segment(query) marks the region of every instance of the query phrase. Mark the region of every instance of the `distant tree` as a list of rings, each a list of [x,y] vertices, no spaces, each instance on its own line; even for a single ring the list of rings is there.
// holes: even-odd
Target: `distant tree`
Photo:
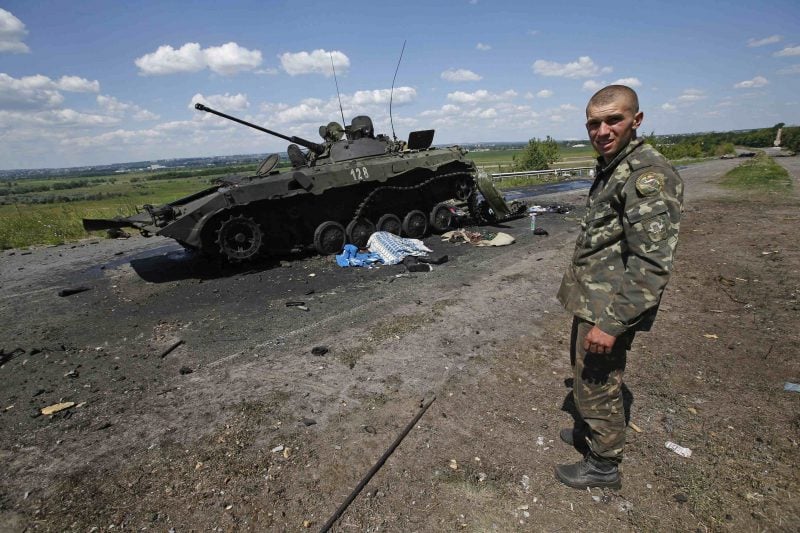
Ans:
[[[735,154],[735,148],[733,143],[728,142],[724,142],[719,144],[715,147],[713,152],[715,156],[720,156],[728,154]]]
[[[787,127],[789,128],[784,128],[782,136],[782,146],[797,153],[800,153],[800,127]]]
[[[540,140],[536,138],[529,140],[522,153],[514,156],[514,169],[518,171],[531,170],[544,170],[549,168],[549,165],[559,159],[558,143],[548,135],[545,140]]]

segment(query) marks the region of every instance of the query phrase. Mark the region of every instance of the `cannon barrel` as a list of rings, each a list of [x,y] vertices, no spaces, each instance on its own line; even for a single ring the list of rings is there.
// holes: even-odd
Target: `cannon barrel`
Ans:
[[[208,112],[227,119],[250,127],[274,136],[281,138],[309,149],[318,155],[323,153],[325,149],[323,145],[298,137],[284,135],[279,133],[243,120],[208,107],[201,103],[195,103],[195,109]]]

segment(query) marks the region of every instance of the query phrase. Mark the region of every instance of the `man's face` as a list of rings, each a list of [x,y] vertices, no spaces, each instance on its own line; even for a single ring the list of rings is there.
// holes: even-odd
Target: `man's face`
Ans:
[[[594,148],[604,159],[607,164],[635,138],[637,129],[641,123],[643,116],[643,112],[634,113],[625,99],[620,98],[609,104],[591,106],[587,108],[587,120],[586,125],[590,140]]]

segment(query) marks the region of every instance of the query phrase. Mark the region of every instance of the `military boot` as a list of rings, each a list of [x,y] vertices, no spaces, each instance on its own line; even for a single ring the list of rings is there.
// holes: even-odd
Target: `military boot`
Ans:
[[[559,481],[570,487],[578,489],[585,489],[591,487],[610,488],[619,489],[621,486],[621,479],[617,462],[602,459],[589,455],[582,460],[574,464],[562,465],[557,465],[555,469],[556,476]]]

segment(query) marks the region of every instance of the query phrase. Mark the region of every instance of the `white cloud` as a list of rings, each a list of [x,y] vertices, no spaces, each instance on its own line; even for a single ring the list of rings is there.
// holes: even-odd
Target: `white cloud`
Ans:
[[[772,54],[777,57],[800,56],[800,46],[796,46],[792,47],[787,47],[779,51]]]
[[[240,46],[234,42],[230,42],[223,45],[202,49],[199,43],[187,43],[177,49],[167,45],[162,45],[154,52],[138,58],[134,61],[143,76],[198,72],[207,68],[218,74],[225,75],[231,75],[242,71],[253,70],[261,64],[262,59],[261,52],[257,50],[249,50]]]
[[[99,82],[91,81],[75,76],[63,76],[60,80],[55,81],[44,75],[36,75],[19,78],[14,78],[4,73],[0,73],[0,105],[9,109],[38,109],[55,107],[63,103],[64,98],[60,91],[81,92],[99,92]]]
[[[28,53],[30,49],[22,40],[28,32],[24,24],[15,16],[7,10],[0,8],[0,53],[4,52],[13,53]]]
[[[536,96],[540,98],[548,98],[552,96],[553,96],[554,92],[552,90],[546,89],[542,89],[536,93]]]
[[[243,71],[254,70],[261,64],[262,60],[261,52],[257,50],[249,50],[240,46],[234,42],[229,42],[221,46],[215,47],[210,47],[204,50],[204,55],[209,69],[218,74],[225,75],[231,75]]]
[[[139,121],[157,120],[161,118],[159,115],[144,109],[134,106],[133,111],[134,109],[133,116],[134,120]]]
[[[27,125],[40,127],[59,126],[85,127],[88,126],[103,126],[118,123],[119,119],[105,115],[100,115],[80,112],[70,109],[58,109],[56,110],[48,110],[32,113],[28,112],[6,111],[0,111],[0,126],[9,127],[13,126],[17,128],[22,125]],[[40,137],[43,132],[37,133]]]
[[[240,111],[249,108],[249,102],[246,95],[239,93],[232,95],[226,93],[223,95],[212,95],[204,96],[199,93],[194,95],[190,101],[189,108],[194,109],[195,103],[202,103],[214,108],[218,108],[223,111],[227,110]]]
[[[777,72],[780,74],[785,74],[783,75],[792,74],[800,74],[800,64],[795,64],[788,67],[782,69]]]
[[[136,121],[151,120],[157,120],[159,116],[136,105],[131,103],[121,102],[113,96],[98,95],[96,99],[98,105],[106,114],[117,117],[122,117],[126,115],[131,115]]]
[[[761,76],[757,76],[752,79],[739,82],[734,85],[734,88],[741,89],[757,88],[765,86],[769,83],[767,79]]]
[[[137,58],[134,62],[142,75],[160,75],[189,72],[198,72],[206,67],[206,61],[199,43],[187,43],[177,50],[168,45],[162,45],[154,52]]]
[[[447,81],[453,82],[470,81],[479,81],[483,77],[467,69],[448,69],[441,73],[441,78]]]
[[[612,67],[601,67],[595,64],[589,56],[580,56],[577,61],[563,64],[539,59],[534,62],[532,66],[535,73],[545,76],[554,76],[570,78],[577,78],[592,77],[611,72]]]
[[[768,37],[760,39],[750,38],[747,42],[747,47],[758,47],[763,46],[769,44],[779,43],[782,39],[782,35],[773,35]]]
[[[697,89],[687,89],[676,99],[680,102],[692,102],[704,99],[706,98],[704,91]]]
[[[416,98],[417,94],[416,89],[409,87],[396,87],[392,95],[391,89],[385,89],[358,91],[350,97],[344,96],[342,101],[347,101],[348,104],[357,107],[373,104],[382,105],[388,104],[391,98],[393,104],[401,105],[411,102]]]
[[[597,91],[606,85],[595,80],[588,80],[583,83],[582,89],[586,91]]]
[[[279,70],[275,68],[271,67],[268,68],[256,70],[254,72],[255,74],[270,75],[277,75],[279,72]]]
[[[305,51],[294,53],[284,53],[279,56],[283,69],[291,76],[306,74],[321,74],[327,77],[332,75],[331,61],[332,61],[338,75],[345,72],[350,66],[350,60],[343,52],[337,51],[327,51],[323,49],[317,49],[310,53]]]
[[[280,112],[275,116],[278,123],[298,123],[314,121],[319,122],[325,121],[330,115],[318,105],[311,105],[306,103],[302,103],[296,106],[290,107]]]
[[[420,113],[420,117],[439,117],[456,115],[461,113],[461,109],[459,106],[451,104],[444,104],[440,109],[434,110],[427,110]]]
[[[613,82],[612,84],[619,85],[624,85],[633,88],[641,87],[641,83],[639,79],[634,77],[629,77],[627,78],[621,78]]]
[[[677,106],[668,102],[663,104],[662,103],[661,109],[668,112],[673,112],[677,111]]]
[[[495,101],[511,99],[517,96],[516,90],[508,90],[502,93],[491,93],[485,90],[480,90],[470,93],[459,91],[447,94],[447,99],[458,103],[467,104],[475,104],[481,102]]]
[[[481,42],[477,42],[476,49],[480,51],[487,51],[493,48],[489,45]]]
[[[133,130],[120,130],[122,129],[97,135],[63,139],[62,144],[68,146],[73,146],[81,148],[93,148],[114,146],[121,145],[136,145],[150,141],[151,142],[163,138],[163,134],[155,129],[131,131]]]
[[[91,81],[75,76],[62,76],[56,84],[59,89],[72,92],[99,92],[100,88],[100,83],[96,80]]]
[[[540,33],[539,30],[533,30],[533,29],[527,31],[527,35],[531,36],[535,36],[539,34]]]

